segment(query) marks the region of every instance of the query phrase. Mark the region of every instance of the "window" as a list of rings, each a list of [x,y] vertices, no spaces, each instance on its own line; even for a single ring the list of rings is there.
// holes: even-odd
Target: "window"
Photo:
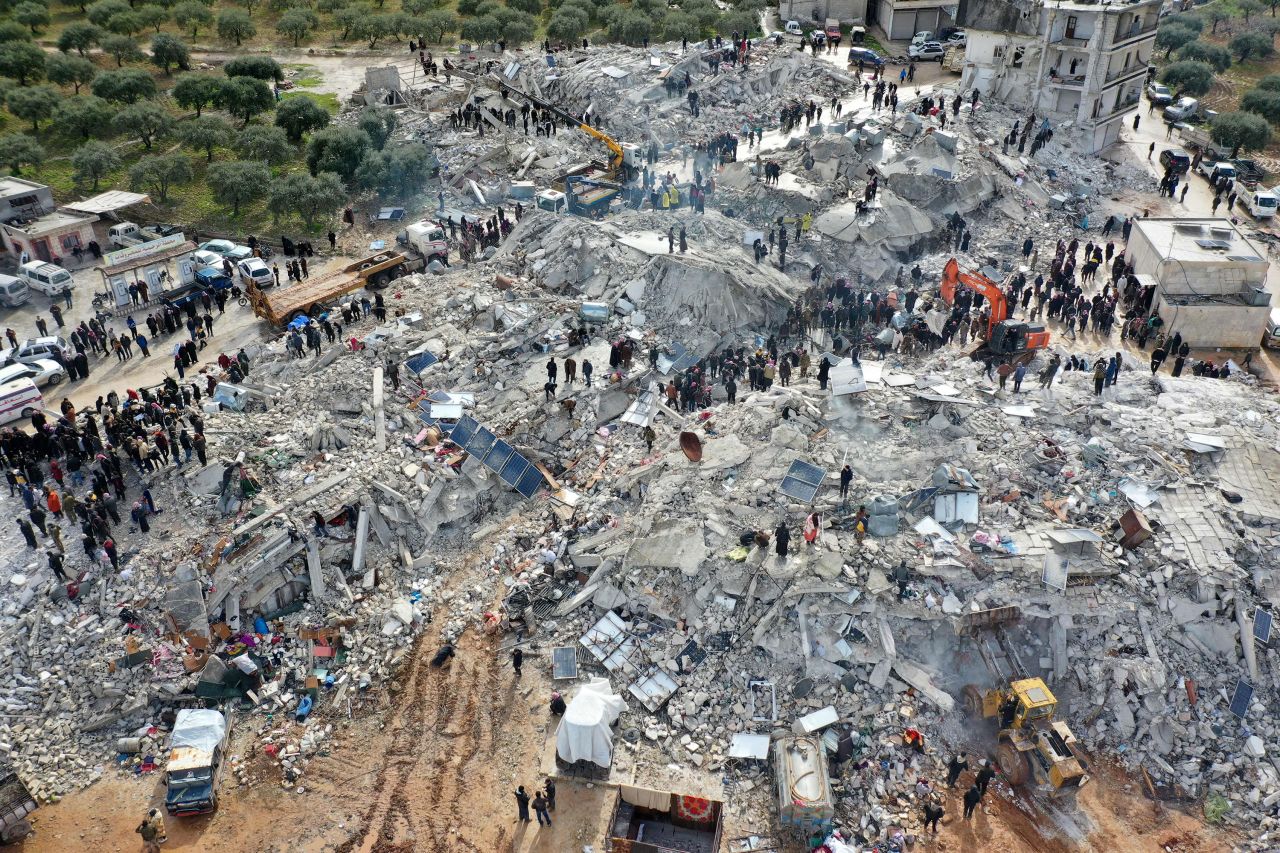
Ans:
[[[59,239],[63,250],[69,252],[79,247],[83,247],[78,233],[62,234]]]
[[[11,208],[17,208],[35,205],[39,203],[39,199],[38,195],[33,194],[29,195],[19,196],[9,199],[9,204]]]
[[[993,48],[993,59],[999,59],[1003,58],[1004,54],[1004,46],[998,45]]]
[[[1076,38],[1076,32],[1078,21],[1077,16],[1068,16],[1066,26],[1065,34],[1066,38]]]

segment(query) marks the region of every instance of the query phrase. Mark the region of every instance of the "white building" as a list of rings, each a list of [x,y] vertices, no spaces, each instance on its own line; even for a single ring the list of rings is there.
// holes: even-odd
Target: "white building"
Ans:
[[[867,0],[780,0],[779,11],[781,21],[796,20],[807,30],[823,27],[827,19],[832,18],[839,20],[843,24],[862,24],[866,22]]]
[[[1254,349],[1260,346],[1271,310],[1269,293],[1265,288],[1269,266],[1265,252],[1252,244],[1230,220],[1217,218],[1148,218],[1135,220],[1126,251],[1141,282],[1156,285],[1153,308],[1164,321],[1163,329],[1171,334],[1177,330],[1192,348]]]
[[[1119,139],[1122,116],[1138,103],[1154,45],[1161,0],[1132,0],[1116,3],[1027,0],[964,0],[958,14],[968,36],[962,82],[965,90],[974,88],[1000,102],[1026,108],[1040,119],[1048,118],[1056,134],[1070,135],[1089,153],[1100,151]]]
[[[957,4],[951,0],[869,0],[867,7],[869,24],[878,25],[891,40],[910,40],[916,32],[929,31],[936,33],[942,29],[956,24]]]

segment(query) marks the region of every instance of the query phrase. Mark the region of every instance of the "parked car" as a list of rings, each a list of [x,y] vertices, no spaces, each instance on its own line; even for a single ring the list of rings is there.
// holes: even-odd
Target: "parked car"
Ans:
[[[4,351],[0,356],[0,364],[31,363],[43,359],[70,358],[71,350],[65,339],[55,336],[46,336],[28,339],[18,346]]]
[[[866,65],[875,68],[879,68],[885,64],[886,60],[870,48],[860,47],[855,46],[850,48],[848,54],[848,65],[855,65],[860,61]]]
[[[963,46],[967,44],[967,33],[962,29],[957,29],[942,38],[942,43],[948,46]]]
[[[67,378],[67,372],[58,362],[48,359],[39,359],[29,363],[18,363],[0,367],[0,385],[6,385],[19,379],[30,379],[39,387],[56,385]]]
[[[218,266],[209,266],[198,269],[195,273],[195,282],[202,287],[217,291],[231,288],[234,284],[231,278],[227,276],[220,265]]]
[[[19,278],[6,275],[0,275],[0,306],[11,308],[17,307],[28,302],[30,297],[30,289],[27,283]]]
[[[274,275],[269,267],[261,259],[252,257],[239,261],[238,270],[241,279],[247,282],[251,281],[261,288],[269,287],[275,283]]]
[[[945,49],[939,42],[926,42],[922,44],[912,44],[908,49],[908,56],[914,59],[923,60],[932,60],[937,59],[945,54]]]
[[[1157,82],[1150,82],[1146,88],[1146,93],[1149,101],[1158,106],[1165,106],[1173,102],[1173,92],[1166,86]]]
[[[1191,161],[1190,155],[1185,151],[1181,149],[1164,149],[1159,156],[1159,161],[1162,167],[1171,171],[1176,174],[1184,174],[1190,169]]]
[[[920,45],[932,41],[936,41],[937,39],[932,31],[921,31],[914,34],[910,45]]]
[[[223,256],[215,252],[207,250],[198,250],[192,253],[191,259],[196,269],[209,266],[222,267]]]
[[[795,20],[786,21],[785,28],[786,32],[793,35],[803,35],[803,30],[801,24]]]
[[[198,247],[200,250],[213,252],[234,262],[253,256],[253,251],[249,247],[226,240],[217,239],[205,242]]]
[[[1165,108],[1162,115],[1165,122],[1174,123],[1196,120],[1200,115],[1200,104],[1197,99],[1189,97],[1183,97]]]
[[[70,272],[56,265],[39,261],[32,261],[18,267],[17,277],[25,281],[30,288],[52,297],[73,290],[74,282]]]

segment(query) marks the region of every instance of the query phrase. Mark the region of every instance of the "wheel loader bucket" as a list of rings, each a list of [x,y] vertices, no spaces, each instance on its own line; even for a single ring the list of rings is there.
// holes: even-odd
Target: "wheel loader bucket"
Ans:
[[[956,631],[958,636],[974,636],[984,630],[1006,625],[1018,620],[1022,614],[1019,606],[1009,605],[996,608],[961,614],[955,622]]]

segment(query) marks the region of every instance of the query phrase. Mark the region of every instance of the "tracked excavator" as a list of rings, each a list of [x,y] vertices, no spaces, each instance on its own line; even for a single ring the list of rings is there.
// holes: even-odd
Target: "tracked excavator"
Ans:
[[[1009,319],[1008,301],[999,285],[988,277],[976,272],[962,272],[956,259],[952,257],[944,268],[940,288],[944,302],[949,305],[953,304],[956,288],[963,286],[983,296],[991,306],[985,340],[969,354],[972,359],[984,361],[989,358],[1001,363],[1025,364],[1033,360],[1037,351],[1049,347],[1050,335],[1043,325]]]
[[[966,685],[963,690],[964,707],[972,719],[996,719],[996,738],[995,761],[1002,775],[1013,786],[1031,782],[1055,796],[1071,796],[1088,782],[1087,766],[1075,747],[1076,739],[1066,722],[1054,719],[1058,701],[1043,680],[1029,675],[1006,628],[1021,617],[1018,606],[1005,606],[961,615],[956,622],[957,635],[974,640],[994,682],[993,686]]]

